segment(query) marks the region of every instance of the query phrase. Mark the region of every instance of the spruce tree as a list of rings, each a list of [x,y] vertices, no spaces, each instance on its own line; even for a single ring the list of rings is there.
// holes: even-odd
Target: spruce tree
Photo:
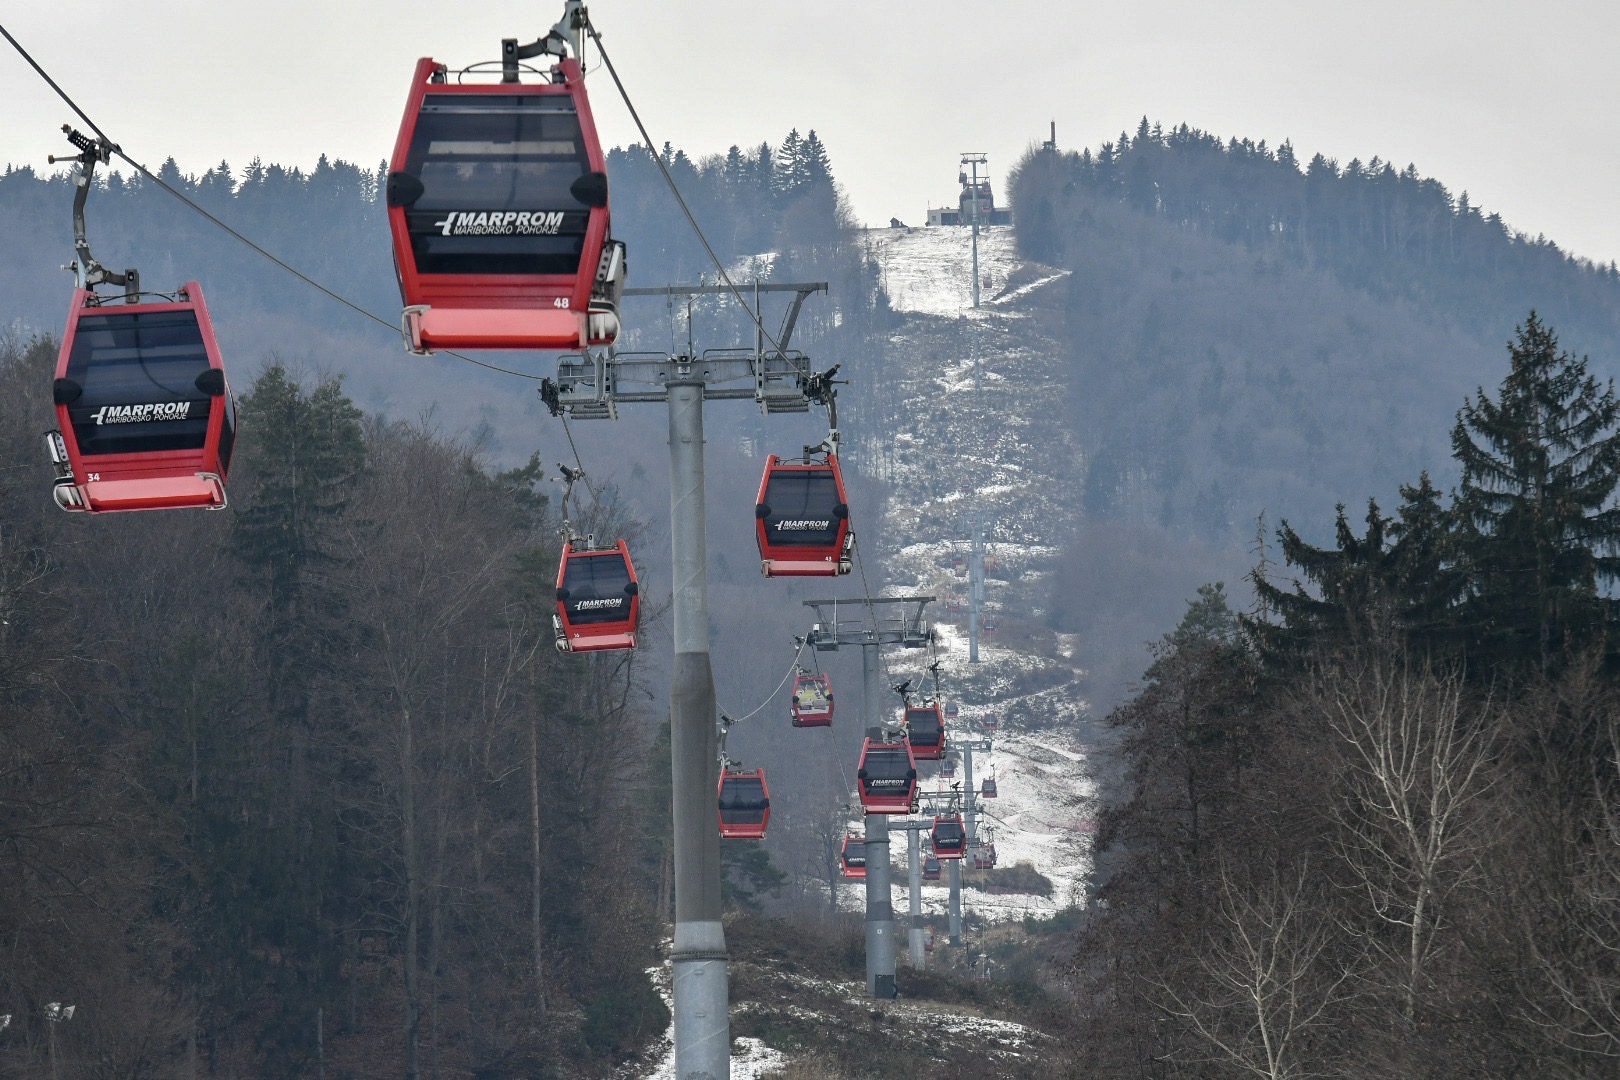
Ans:
[[[1458,507],[1461,519],[1460,552],[1468,581],[1465,628],[1481,661],[1511,671],[1551,674],[1569,654],[1590,650],[1603,639],[1614,608],[1598,589],[1620,577],[1620,511],[1611,502],[1620,477],[1620,410],[1611,381],[1604,386],[1588,373],[1586,360],[1560,350],[1556,336],[1532,311],[1509,346],[1511,369],[1493,402],[1480,388],[1475,399],[1466,399],[1452,434],[1453,453],[1463,467]]]
[[[1351,528],[1342,503],[1337,506],[1334,548],[1320,548],[1307,543],[1284,519],[1276,532],[1286,564],[1302,574],[1286,589],[1258,574],[1250,577],[1266,608],[1280,616],[1280,625],[1246,620],[1245,624],[1272,663],[1290,667],[1387,637],[1393,621],[1389,560],[1385,537],[1390,523],[1374,501],[1369,499],[1365,534],[1358,537]]]
[[[813,128],[808,134],[803,144],[802,151],[804,180],[807,184],[832,183],[830,158],[823,143],[819,139]]]
[[[1377,650],[1415,650],[1432,658],[1452,652],[1455,646],[1454,621],[1462,583],[1455,565],[1454,518],[1425,471],[1416,486],[1401,486],[1402,504],[1393,519],[1383,514],[1375,501],[1369,500],[1364,534],[1358,537],[1350,526],[1342,504],[1338,508],[1333,549],[1311,546],[1284,521],[1277,532],[1285,563],[1301,573],[1289,589],[1274,583],[1257,569],[1250,577],[1267,611],[1276,613],[1281,623],[1245,620],[1246,627],[1260,642],[1270,660],[1290,665],[1354,651]]]
[[[789,195],[805,181],[804,141],[795,127],[790,130],[778,151],[775,180],[778,194]]]

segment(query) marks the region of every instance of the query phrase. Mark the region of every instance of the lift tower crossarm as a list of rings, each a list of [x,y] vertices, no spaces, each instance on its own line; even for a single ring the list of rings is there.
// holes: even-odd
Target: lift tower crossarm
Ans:
[[[816,613],[817,623],[806,636],[807,643],[819,651],[836,651],[840,646],[893,645],[914,649],[926,647],[935,640],[935,630],[924,621],[925,606],[935,601],[936,596],[914,596],[848,600],[833,599],[803,601]],[[878,607],[884,607],[886,614],[879,614]],[[897,613],[889,614],[895,608],[901,608]]]
[[[758,335],[753,348],[707,349],[696,355],[661,352],[622,352],[607,350],[565,355],[559,359],[556,378],[543,380],[540,395],[554,416],[565,414],[574,419],[617,419],[619,404],[667,402],[672,384],[701,385],[704,400],[755,400],[763,413],[807,412],[812,402],[830,398],[808,356],[796,350],[766,350]],[[699,285],[625,289],[625,296],[657,296],[732,295],[728,287]],[[754,284],[756,292],[794,292],[796,305],[812,294],[828,290],[826,282]]]

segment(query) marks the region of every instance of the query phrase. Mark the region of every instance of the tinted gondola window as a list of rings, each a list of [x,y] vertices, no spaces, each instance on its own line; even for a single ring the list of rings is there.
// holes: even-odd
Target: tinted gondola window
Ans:
[[[965,846],[966,836],[964,826],[954,821],[947,821],[936,824],[933,828],[933,841],[936,848],[954,851],[960,850]]]
[[[797,470],[773,473],[768,482],[764,502],[768,509],[764,524],[768,542],[773,546],[804,547],[826,547],[836,544],[841,522],[835,511],[840,502],[835,475],[830,468],[823,470]]]
[[[864,849],[865,845],[864,840],[850,839],[845,844],[842,854],[842,859],[846,867],[855,868],[864,867],[866,862]]]
[[[590,209],[571,192],[571,186],[591,170],[573,101],[566,95],[428,95],[421,108],[404,171],[422,183],[422,194],[404,207],[418,274],[486,274],[577,275]]]
[[[571,554],[567,559],[563,586],[568,594],[564,604],[569,621],[576,624],[594,624],[621,621],[629,618],[632,598],[626,590],[631,578],[624,557],[615,550],[600,554]]]
[[[195,312],[183,311],[82,314],[76,327],[66,377],[82,388],[82,394],[67,407],[76,439],[84,456],[198,450],[205,446],[212,398],[195,384],[198,377],[211,365]]]
[[[915,745],[934,746],[939,744],[942,733],[942,725],[937,713],[931,708],[907,710],[907,717],[909,740]]]
[[[723,783],[719,798],[719,808],[723,820],[728,824],[761,824],[764,820],[768,802],[762,781],[756,777],[727,777]]]
[[[915,770],[906,747],[899,745],[874,745],[867,750],[861,766],[865,773],[861,781],[866,792],[875,796],[905,796],[913,783]]]

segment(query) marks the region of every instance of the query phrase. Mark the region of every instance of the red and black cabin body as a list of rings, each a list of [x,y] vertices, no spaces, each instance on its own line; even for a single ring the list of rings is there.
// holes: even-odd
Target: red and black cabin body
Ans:
[[[922,871],[922,876],[924,880],[938,881],[941,877],[942,865],[938,858],[931,855],[924,860]]]
[[[864,879],[866,874],[865,841],[863,837],[846,835],[840,851],[840,861],[843,877],[850,879]]]
[[[911,746],[907,743],[879,743],[869,738],[864,741],[857,777],[860,799],[866,814],[905,814],[910,812],[917,785],[917,770]]]
[[[831,725],[834,707],[833,697],[829,677],[824,674],[812,675],[800,674],[796,677],[790,706],[793,727],[825,727]]]
[[[632,649],[636,646],[639,617],[639,585],[625,540],[620,539],[613,547],[593,550],[575,547],[576,541],[566,543],[556,584],[557,613],[554,619],[557,649],[568,653]]]
[[[905,711],[905,722],[908,740],[916,760],[940,760],[946,755],[946,737],[945,724],[938,705],[933,702],[917,706],[908,706]]]
[[[53,393],[60,430],[46,437],[58,471],[54,499],[64,510],[98,512],[200,507],[218,509],[226,505],[225,483],[236,436],[236,415],[215,336],[199,284],[190,281],[170,299],[130,304],[101,303],[92,290],[77,289],[58,357]]]
[[[988,799],[998,797],[997,784],[994,777],[989,777],[982,782],[980,796]]]
[[[398,278],[405,309],[404,327],[414,352],[440,348],[569,350],[616,340],[619,327],[616,308],[624,277],[624,249],[611,241],[606,167],[577,60],[565,57],[552,70],[553,81],[534,83],[451,82],[445,66],[425,57],[418,61],[389,169],[386,194]]]
[[[943,716],[947,719],[956,718],[959,714],[959,706],[957,702],[953,700],[945,703],[943,707]]]
[[[770,801],[763,768],[749,772],[723,772],[718,785],[718,817],[721,837],[731,839],[764,839],[770,814]]]
[[[932,845],[935,857],[942,860],[963,858],[967,845],[967,836],[962,817],[958,815],[935,816],[931,832]]]
[[[995,868],[997,861],[996,849],[993,843],[980,842],[971,849],[971,855],[973,870],[987,870]]]
[[[756,502],[757,538],[764,576],[834,576],[850,572],[850,531],[847,498],[836,456],[828,453],[825,463],[803,464],[783,461],[775,455],[769,455]]]

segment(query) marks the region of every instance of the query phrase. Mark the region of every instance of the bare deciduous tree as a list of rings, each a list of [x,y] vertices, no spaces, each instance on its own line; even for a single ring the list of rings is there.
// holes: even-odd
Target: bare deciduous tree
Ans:
[[[1314,1033],[1335,1021],[1333,1010],[1351,996],[1350,983],[1359,965],[1340,956],[1334,923],[1320,918],[1310,895],[1311,868],[1303,865],[1289,880],[1275,873],[1250,888],[1235,878],[1230,867],[1222,865],[1213,919],[1191,962],[1194,985],[1158,984],[1162,1007],[1185,1024],[1209,1050],[1203,1061],[1222,1061],[1249,1075],[1274,1080],[1300,1080],[1325,1073],[1313,1067],[1303,1047]]]
[[[1459,675],[1411,671],[1387,662],[1375,661],[1355,671],[1338,671],[1319,678],[1316,692],[1343,754],[1344,797],[1333,801],[1333,814],[1343,829],[1338,848],[1377,919],[1401,929],[1401,965],[1403,1012],[1407,1024],[1415,1024],[1425,967],[1444,922],[1444,903],[1466,878],[1482,846],[1472,811],[1490,781],[1488,769],[1497,719],[1486,705],[1478,715],[1465,715],[1465,691]],[[1380,934],[1368,937],[1378,947]]]
[[[1530,1020],[1555,1043],[1593,1061],[1620,1061],[1620,778],[1620,719],[1610,712],[1603,730],[1604,751],[1589,793],[1581,793],[1578,810],[1567,819],[1568,835],[1557,842],[1562,870],[1541,883],[1535,911],[1521,913],[1530,958],[1539,992],[1522,995]]]

